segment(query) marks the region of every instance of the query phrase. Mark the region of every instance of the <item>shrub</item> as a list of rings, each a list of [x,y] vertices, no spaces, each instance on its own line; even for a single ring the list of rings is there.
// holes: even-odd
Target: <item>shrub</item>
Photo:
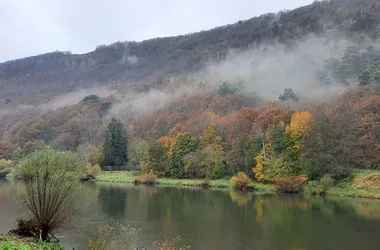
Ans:
[[[288,177],[278,178],[275,182],[275,188],[276,192],[281,193],[298,193],[302,192],[304,184],[307,182],[308,178],[304,175],[299,175],[301,176],[292,177]]]
[[[253,182],[252,181],[248,175],[247,175],[243,172],[238,172],[236,175],[231,178],[231,186],[236,189],[244,190],[248,189],[249,185]]]
[[[88,164],[87,169],[87,175],[90,176],[96,177],[101,171],[101,169],[99,165],[97,164],[94,165]]]
[[[324,175],[320,180],[309,184],[306,188],[306,192],[315,195],[320,195],[324,196],[326,193],[328,189],[328,188],[332,186],[334,182],[333,178],[329,175]]]
[[[22,197],[23,204],[28,208],[36,220],[39,230],[41,230],[41,237],[43,241],[49,241],[49,233],[63,225],[70,217],[75,210],[75,205],[83,193],[77,177],[84,175],[85,166],[85,160],[70,152],[63,152],[47,149],[32,154],[28,156],[22,161],[19,174],[25,188],[25,193]]]
[[[202,188],[209,188],[210,186],[210,180],[209,179],[205,179],[205,181],[204,179],[200,185]]]
[[[145,173],[141,175],[135,177],[134,182],[135,185],[141,184],[150,185],[156,185],[157,175],[153,173],[153,171],[148,172],[150,173]]]
[[[10,160],[1,159],[0,162],[0,178],[2,178],[6,176],[6,175],[14,170],[14,165],[12,161]]]

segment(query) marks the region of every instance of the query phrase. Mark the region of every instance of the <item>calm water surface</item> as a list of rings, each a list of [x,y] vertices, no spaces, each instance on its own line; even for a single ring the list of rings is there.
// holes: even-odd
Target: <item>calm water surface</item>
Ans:
[[[326,198],[305,198],[301,196],[287,196],[243,194],[239,192],[161,187],[139,187],[107,184],[86,185],[88,193],[87,205],[83,211],[74,218],[64,231],[57,233],[64,245],[69,249],[85,249],[91,232],[94,228],[109,221],[123,225],[129,225],[140,230],[138,234],[139,246],[149,248],[154,241],[162,241],[166,236],[171,237],[177,235],[181,236],[183,245],[192,245],[192,249],[274,249],[285,250],[316,249],[320,250],[331,249],[357,250],[380,249],[380,202],[371,200]],[[0,180],[0,233],[4,233],[15,226],[15,222],[21,213],[14,196],[18,184]]]

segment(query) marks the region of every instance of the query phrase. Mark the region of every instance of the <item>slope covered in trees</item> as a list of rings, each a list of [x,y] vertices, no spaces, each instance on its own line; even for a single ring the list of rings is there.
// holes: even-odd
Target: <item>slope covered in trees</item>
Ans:
[[[109,45],[98,46],[95,51],[84,54],[72,54],[68,52],[56,52],[0,63],[0,86],[2,90],[0,94],[1,103],[13,104],[26,103],[31,104],[38,103],[62,92],[69,92],[78,88],[120,82],[133,81],[152,76],[171,74],[182,74],[201,70],[207,63],[224,60],[227,56],[230,49],[243,50],[263,44],[270,44],[279,43],[291,47],[294,41],[300,40],[308,35],[314,35],[323,37],[330,42],[340,38],[360,39],[363,34],[375,40],[379,35],[380,13],[380,3],[376,0],[331,0],[329,1],[317,1],[313,4],[289,11],[285,11],[275,14],[267,14],[247,20],[201,32],[174,37],[158,38],[140,42],[119,42]]]

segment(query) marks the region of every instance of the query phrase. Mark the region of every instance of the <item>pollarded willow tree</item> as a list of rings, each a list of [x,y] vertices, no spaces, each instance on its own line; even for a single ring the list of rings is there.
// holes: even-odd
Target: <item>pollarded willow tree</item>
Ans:
[[[25,191],[22,195],[22,201],[30,211],[37,224],[39,230],[43,241],[49,241],[49,233],[57,229],[67,222],[70,218],[77,210],[77,203],[83,192],[79,182],[79,178],[85,175],[86,159],[72,152],[56,151],[49,148],[44,150],[36,152],[27,157],[21,162],[20,175],[21,179],[25,186]]]

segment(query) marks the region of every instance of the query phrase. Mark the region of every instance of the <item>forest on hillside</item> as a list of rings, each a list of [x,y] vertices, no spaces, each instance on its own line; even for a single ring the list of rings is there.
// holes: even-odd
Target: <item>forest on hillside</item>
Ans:
[[[153,79],[168,75],[174,75],[192,73],[200,71],[211,62],[219,62],[226,59],[231,50],[240,51],[257,47],[263,44],[274,44],[278,43],[290,47],[295,46],[294,42],[301,40],[310,35],[321,37],[327,41],[333,42],[339,39],[349,39],[360,41],[365,36],[375,41],[379,36],[380,13],[380,3],[376,0],[330,0],[328,1],[317,1],[310,5],[287,11],[272,13],[205,31],[173,37],[158,38],[140,42],[117,42],[113,44],[99,46],[92,52],[80,55],[67,52],[54,52],[6,62],[0,64],[0,86],[2,90],[0,94],[0,108],[24,104],[40,104],[49,100],[56,95],[69,92],[85,87],[119,83],[134,82],[141,80],[147,81],[147,77]]]
[[[316,179],[329,176],[337,180],[347,177],[352,169],[365,168],[375,169],[380,167],[380,4],[376,0],[331,1],[318,2],[290,11],[266,15],[207,31],[177,37],[153,39],[139,43],[118,43],[108,46],[101,46],[87,55],[72,55],[68,53],[55,53],[17,60],[0,64],[1,92],[6,97],[0,115],[0,159],[11,160],[15,163],[30,153],[49,146],[55,149],[88,153],[91,165],[99,164],[104,170],[117,169],[132,169],[167,177],[216,179],[242,172],[261,182],[274,182],[277,178],[300,176]],[[126,161],[110,162],[104,158],[109,130],[113,126],[121,131],[114,121],[119,121],[125,129],[128,144],[126,152],[121,152]],[[99,89],[85,89],[79,96],[75,91],[61,97],[61,103],[53,96],[74,89],[83,83],[107,85]],[[25,105],[39,93],[45,96],[36,98],[45,105]],[[133,81],[149,74],[154,77]],[[19,105],[21,95],[27,100]],[[230,54],[229,49],[239,50]],[[11,95],[17,92],[18,98]]]

